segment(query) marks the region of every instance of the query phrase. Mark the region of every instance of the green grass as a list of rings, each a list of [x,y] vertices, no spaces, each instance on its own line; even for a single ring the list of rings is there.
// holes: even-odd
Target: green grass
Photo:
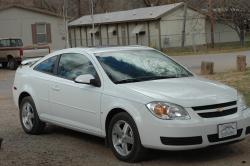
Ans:
[[[249,107],[250,105],[250,68],[248,68],[246,72],[238,72],[232,71],[230,72],[220,73],[213,75],[205,76],[206,78],[214,80],[219,81],[235,88],[239,90],[245,97],[246,101]]]
[[[245,46],[243,47],[242,48],[239,42],[233,42],[229,43],[225,43],[217,44],[216,43],[215,48],[213,48],[205,46],[198,46],[195,53],[192,47],[180,48],[170,48],[163,51],[164,52],[169,55],[172,56],[177,56],[190,55],[207,54],[212,54],[223,53],[234,52],[245,51],[250,50],[250,42],[245,42]]]

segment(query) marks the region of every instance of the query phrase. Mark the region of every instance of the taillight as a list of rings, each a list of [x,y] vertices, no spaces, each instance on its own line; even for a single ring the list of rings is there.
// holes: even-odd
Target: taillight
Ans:
[[[23,55],[23,48],[20,48],[20,57],[24,56]]]

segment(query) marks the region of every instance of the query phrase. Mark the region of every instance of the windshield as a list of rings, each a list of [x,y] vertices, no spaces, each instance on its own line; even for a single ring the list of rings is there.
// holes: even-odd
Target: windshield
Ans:
[[[96,53],[97,58],[106,73],[113,82],[117,84],[122,83],[137,82],[144,81],[162,79],[173,78],[188,77],[193,75],[181,66],[172,60],[162,53],[154,50],[126,50],[124,51],[106,52],[100,53]]]

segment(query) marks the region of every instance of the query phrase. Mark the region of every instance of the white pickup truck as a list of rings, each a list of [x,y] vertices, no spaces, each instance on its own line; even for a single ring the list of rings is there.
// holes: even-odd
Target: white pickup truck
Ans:
[[[18,64],[20,64],[22,60],[23,56],[23,44],[21,39],[18,39],[6,38],[4,39],[0,39],[0,62],[4,68],[8,67],[8,68],[13,70],[17,68]]]

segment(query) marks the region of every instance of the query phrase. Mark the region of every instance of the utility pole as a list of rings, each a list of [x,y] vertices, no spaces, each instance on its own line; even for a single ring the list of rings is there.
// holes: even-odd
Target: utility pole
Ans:
[[[187,13],[187,5],[188,7],[187,2],[184,2],[184,8],[183,23],[182,37],[182,41],[181,45],[183,49],[185,45],[186,31],[186,27]]]
[[[94,34],[95,30],[94,19],[94,4],[93,0],[88,0],[90,1],[91,9],[91,13],[92,27],[92,32],[93,46],[97,45],[95,43],[95,32]]]
[[[65,48],[69,48],[69,38],[68,23],[68,13],[67,15],[68,11],[68,8],[67,10],[68,6],[68,1],[66,0],[64,0],[63,7],[63,16],[64,20],[65,32],[65,36],[66,34],[65,39]]]
[[[211,32],[210,30],[211,36],[211,47],[214,48],[214,21],[215,23],[213,11],[212,0],[208,0],[209,15],[208,13],[209,17],[211,26]]]

